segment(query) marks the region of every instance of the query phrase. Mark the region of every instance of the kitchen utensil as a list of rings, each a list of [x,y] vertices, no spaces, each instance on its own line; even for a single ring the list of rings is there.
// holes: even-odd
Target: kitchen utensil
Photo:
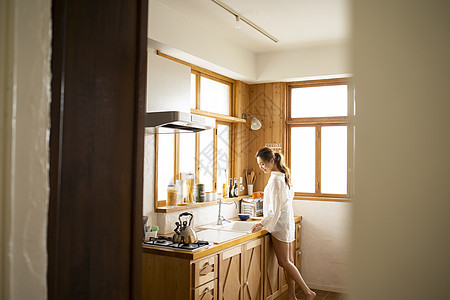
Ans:
[[[190,227],[193,216],[190,212],[185,212],[179,215],[179,223],[184,225],[179,229],[179,235],[181,236],[181,240],[184,244],[188,244],[197,242],[197,235],[195,231]],[[184,217],[190,217],[189,222],[189,224],[185,219],[184,221],[180,220]]]
[[[248,195],[252,195],[253,193],[253,184],[248,184],[247,187],[248,191]]]

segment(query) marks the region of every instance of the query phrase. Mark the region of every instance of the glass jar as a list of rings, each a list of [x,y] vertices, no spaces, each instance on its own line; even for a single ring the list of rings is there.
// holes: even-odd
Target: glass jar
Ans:
[[[177,204],[177,192],[175,186],[176,185],[168,185],[167,192],[167,206],[176,206]]]
[[[193,201],[194,183],[194,179],[195,179],[193,174],[188,174],[187,178],[186,179],[186,203],[192,203]]]
[[[195,189],[194,194],[195,202],[205,202],[205,195],[204,188],[204,184],[199,183],[195,185]]]
[[[183,180],[176,180],[176,184],[177,198],[177,205],[180,204],[182,204],[184,202],[183,197],[184,199],[183,184]]]

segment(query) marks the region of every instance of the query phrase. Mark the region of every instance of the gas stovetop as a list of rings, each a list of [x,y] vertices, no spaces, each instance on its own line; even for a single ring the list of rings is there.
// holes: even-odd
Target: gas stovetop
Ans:
[[[172,237],[166,237],[162,236],[156,238],[152,237],[147,241],[142,242],[147,245],[156,246],[166,248],[174,248],[182,250],[193,251],[211,244],[207,241],[199,241],[195,243],[187,244],[179,243],[175,243],[172,241]]]

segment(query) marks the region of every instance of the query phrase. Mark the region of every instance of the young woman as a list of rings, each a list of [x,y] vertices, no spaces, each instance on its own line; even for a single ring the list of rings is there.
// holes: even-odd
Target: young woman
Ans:
[[[300,273],[294,264],[293,251],[293,242],[295,239],[295,227],[292,203],[294,193],[291,188],[289,169],[284,164],[283,158],[281,154],[273,152],[270,148],[265,147],[258,150],[256,155],[257,161],[260,168],[264,173],[271,173],[271,176],[264,190],[263,212],[264,216],[262,220],[252,228],[252,232],[256,232],[265,229],[271,233],[272,244],[280,266],[286,271],[289,294],[289,299],[297,299],[295,293],[295,283],[298,283],[306,296],[306,300],[311,300],[315,298],[316,294],[307,286]]]

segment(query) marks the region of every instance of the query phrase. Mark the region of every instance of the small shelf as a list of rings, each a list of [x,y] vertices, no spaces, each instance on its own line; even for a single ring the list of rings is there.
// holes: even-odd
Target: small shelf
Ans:
[[[179,211],[183,211],[192,209],[197,208],[209,206],[218,204],[218,202],[216,201],[212,201],[208,202],[194,203],[190,204],[181,206],[165,207],[159,207],[155,209],[155,212],[160,213],[167,213]],[[222,201],[225,202],[225,203],[239,201],[247,197],[252,197],[248,195],[243,195],[235,198],[226,198]]]
[[[216,120],[234,123],[246,123],[246,119],[239,118],[231,116],[215,113],[203,111],[202,110],[194,109],[190,108],[192,109],[190,110],[192,114],[200,115],[202,116],[215,118]]]

